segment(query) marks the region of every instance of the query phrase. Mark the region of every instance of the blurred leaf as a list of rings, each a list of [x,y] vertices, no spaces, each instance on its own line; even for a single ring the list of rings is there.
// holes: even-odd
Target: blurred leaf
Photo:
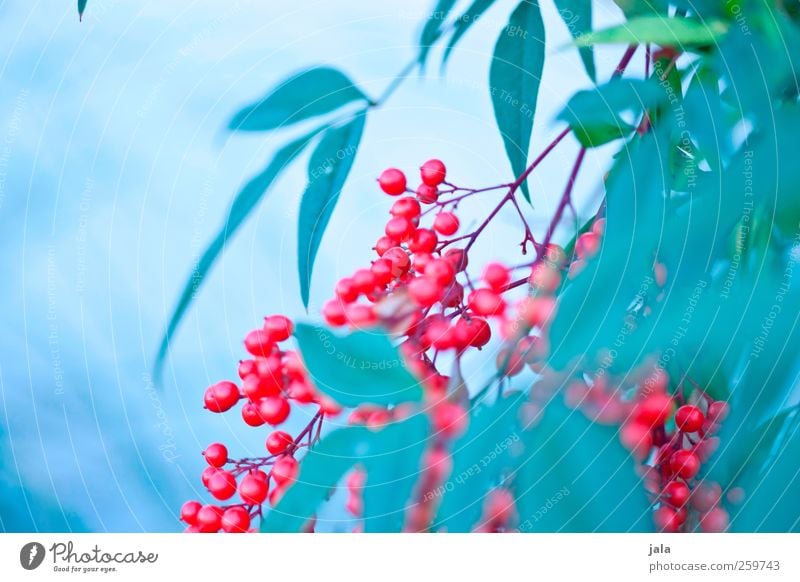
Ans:
[[[301,72],[280,83],[278,87],[256,103],[246,107],[236,113],[229,123],[229,129],[237,131],[265,131],[284,127],[317,116],[329,113],[349,103],[357,101],[368,101],[367,96],[341,71],[327,67],[316,67]]]
[[[586,419],[581,412],[568,409],[559,401],[553,401],[548,406],[540,422],[524,433],[525,455],[514,477],[520,523],[519,530],[525,532],[651,532],[650,507],[642,482],[635,472],[635,465],[629,453],[619,443],[616,429],[601,426]]]
[[[640,44],[651,43],[663,46],[675,46],[681,48],[703,46],[715,43],[728,30],[728,25],[724,22],[716,20],[701,22],[685,18],[669,18],[662,16],[641,16],[632,19],[623,24],[584,35],[575,40],[575,44],[580,47],[590,46],[598,44]]]
[[[742,483],[746,498],[741,507],[731,509],[731,531],[742,532],[800,533],[800,505],[797,500],[800,496],[800,469],[797,464],[800,457],[800,425],[795,417],[789,426],[786,434],[776,446],[769,463],[761,471],[748,473]]]
[[[480,406],[472,410],[468,431],[452,445],[453,469],[449,478],[441,488],[444,492],[436,517],[433,522],[433,529],[452,533],[471,531],[481,516],[484,499],[487,493],[502,482],[502,477],[513,468],[512,455],[515,443],[519,448],[521,433],[518,418],[520,404],[525,400],[525,395],[509,398],[504,398],[493,404]]]
[[[224,249],[227,242],[236,232],[285,168],[290,164],[317,135],[324,128],[318,128],[278,150],[266,168],[259,174],[251,179],[236,196],[229,210],[224,224],[202,255],[189,279],[186,283],[171,317],[157,354],[154,375],[158,378],[170,342],[187,309],[193,300],[205,278]]]
[[[591,0],[554,0],[559,13],[573,38],[577,39],[592,31],[592,4]],[[596,81],[596,71],[592,47],[583,47],[579,49],[580,55],[587,73],[592,81]]]
[[[514,175],[519,177],[526,169],[534,116],[545,56],[545,32],[538,2],[530,0],[523,0],[513,12],[507,25],[501,33],[495,47],[490,72],[490,90],[495,116]],[[522,189],[524,195],[529,202],[530,196],[527,183],[523,181]]]
[[[452,51],[463,36],[471,27],[483,14],[487,9],[491,7],[495,0],[475,0],[467,9],[454,23],[454,31],[449,40],[442,59],[442,65],[446,64]]]
[[[614,0],[615,4],[621,9],[627,18],[631,18],[637,16],[659,14],[667,14],[668,4],[666,0]]]
[[[356,115],[351,121],[344,125],[327,129],[311,156],[308,167],[308,183],[300,204],[298,231],[298,268],[303,305],[308,307],[311,280],[315,259],[325,231],[355,159],[366,119],[366,111]]]
[[[79,19],[82,20],[82,17],[85,11],[87,3],[87,0],[78,0],[77,5],[77,7],[79,15]]]
[[[422,414],[418,414],[403,422],[403,431],[391,432],[378,439],[374,439],[370,446],[369,455],[363,462],[367,475],[363,495],[364,511],[363,516],[365,532],[399,532],[403,529],[405,514],[413,489],[419,478],[421,469],[421,460],[428,444],[429,432],[428,418]],[[378,434],[385,434],[393,425]]]
[[[631,112],[637,122],[645,110],[657,108],[666,102],[667,96],[657,82],[625,79],[618,79],[592,89],[578,92],[571,98],[559,117],[569,123],[575,136],[584,147],[596,147],[630,134],[636,128],[622,119],[623,113]]]
[[[368,331],[356,331],[344,336],[335,335],[327,328],[300,323],[296,327],[295,336],[310,376],[316,387],[344,406],[353,407],[366,403],[389,405],[422,399],[422,391],[418,382],[406,368],[405,361],[388,336],[376,330]]]
[[[421,32],[419,41],[420,49],[418,61],[423,67],[426,63],[430,50],[443,33],[442,25],[455,4],[458,0],[438,0],[431,15],[428,18]]]
[[[692,78],[688,87],[684,100],[684,108],[687,126],[700,152],[712,169],[719,170],[724,160],[731,152],[730,133],[731,127],[727,120],[727,116],[723,112],[717,77],[712,72],[700,67]]]
[[[301,530],[348,470],[357,464],[364,465],[368,474],[386,470],[388,465],[395,463],[404,468],[414,465],[418,470],[422,446],[427,436],[427,421],[421,414],[406,420],[388,425],[377,431],[363,427],[348,427],[336,430],[323,438],[301,461],[298,479],[286,492],[276,507],[267,514],[262,523],[261,532],[297,532]],[[382,500],[395,520],[398,516],[392,511],[402,503],[407,503],[410,487],[406,481],[410,476],[406,474],[397,490],[393,492],[394,498]],[[385,482],[375,485],[381,489],[381,497],[393,497],[388,491],[392,484]],[[369,511],[382,510],[371,500],[374,496],[370,493]],[[388,525],[385,519],[375,523]]]

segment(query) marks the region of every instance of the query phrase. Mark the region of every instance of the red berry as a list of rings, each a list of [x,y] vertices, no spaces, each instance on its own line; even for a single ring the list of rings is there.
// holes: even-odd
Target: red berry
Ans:
[[[221,525],[221,519],[223,511],[220,507],[212,505],[205,505],[197,512],[197,523],[203,532],[215,532],[219,530]]]
[[[638,422],[628,422],[622,426],[619,433],[620,441],[624,447],[631,451],[631,452],[636,459],[643,460],[649,452],[653,444],[651,432],[649,426]]]
[[[411,262],[407,252],[400,247],[393,247],[387,251],[383,256],[383,258],[390,260],[393,266],[393,273],[394,277],[399,277],[408,272]]]
[[[247,334],[244,341],[245,348],[251,355],[265,357],[270,354],[275,346],[270,334],[262,329],[254,330]]]
[[[530,327],[545,327],[553,317],[556,309],[556,300],[552,297],[544,296],[538,297],[527,297],[518,304],[518,312],[522,320]]]
[[[271,425],[277,425],[285,421],[290,412],[290,407],[289,403],[285,398],[277,396],[273,396],[260,399],[257,403],[258,412],[262,419]]]
[[[600,238],[596,233],[589,231],[579,236],[576,242],[575,248],[575,252],[579,259],[587,259],[595,255],[599,249],[600,243]]]
[[[240,378],[243,379],[248,375],[256,373],[256,361],[251,359],[249,360],[241,360],[238,367],[237,371]]]
[[[468,304],[471,310],[476,314],[482,316],[501,315],[505,309],[505,301],[495,292],[489,289],[477,289],[470,293],[468,300]]]
[[[424,184],[435,187],[441,184],[446,179],[446,167],[439,159],[431,159],[423,164],[420,169],[421,178]]]
[[[312,386],[307,383],[309,382],[298,380],[292,380],[287,388],[287,397],[301,403],[306,404],[314,402],[317,396],[315,391]]]
[[[442,289],[432,277],[423,276],[412,279],[408,284],[408,291],[412,299],[419,305],[423,307],[430,307],[438,301],[441,295]]]
[[[721,422],[728,416],[730,408],[726,401],[715,401],[709,405],[707,413],[707,418],[713,422]]]
[[[204,403],[206,408],[212,412],[219,413],[227,411],[237,403],[240,397],[240,393],[238,387],[234,383],[227,381],[223,381],[215,384],[208,388],[204,395]]]
[[[336,283],[335,290],[336,294],[343,303],[351,303],[357,299],[359,294],[358,291],[351,278],[343,278]]]
[[[262,480],[255,476],[250,475],[246,475],[242,480],[239,485],[238,491],[241,498],[245,503],[253,505],[260,505],[266,500],[268,493],[268,481]]]
[[[690,479],[696,476],[699,472],[701,463],[696,454],[687,450],[679,450],[674,452],[670,458],[669,465],[673,473],[684,479]]]
[[[434,260],[433,254],[426,252],[421,252],[419,253],[415,253],[413,258],[412,265],[416,273],[420,274],[425,272],[427,265]]]
[[[385,235],[394,240],[400,242],[407,240],[414,232],[416,228],[413,222],[407,218],[403,217],[392,217],[387,223],[385,227]]]
[[[705,515],[700,518],[699,524],[702,530],[707,533],[720,533],[727,530],[729,523],[729,515],[724,509],[717,507],[708,511]]]
[[[376,314],[371,305],[357,304],[352,304],[347,309],[347,317],[349,322],[352,327],[370,327],[376,324],[378,319]]]
[[[506,527],[510,520],[515,519],[516,513],[515,500],[513,495],[508,489],[500,488],[492,491],[488,494],[484,503],[483,513],[485,525],[491,528],[501,528]]]
[[[468,420],[468,415],[460,405],[446,400],[439,404],[433,409],[432,414],[433,427],[436,433],[445,438],[455,438],[461,435],[465,430]]]
[[[276,430],[269,435],[266,441],[266,448],[271,454],[276,455],[284,452],[289,446],[293,444],[293,438],[289,433],[280,430]]]
[[[458,230],[460,223],[456,215],[450,212],[441,212],[435,217],[433,227],[440,234],[448,236],[452,235]]]
[[[463,249],[450,249],[445,252],[443,258],[451,262],[457,272],[465,271],[468,265],[468,257],[466,253]]]
[[[438,243],[438,238],[434,232],[428,229],[421,228],[415,230],[412,234],[408,242],[409,250],[414,253],[421,253],[423,252],[432,253],[435,249]]]
[[[485,319],[478,317],[472,317],[468,319],[462,317],[456,322],[455,329],[458,342],[478,348],[482,347],[488,343],[491,338],[491,329],[488,323]]]
[[[455,270],[451,263],[445,259],[435,259],[428,263],[425,268],[425,275],[432,278],[439,286],[446,286],[453,282],[455,277]]]
[[[690,491],[688,487],[685,483],[678,481],[670,481],[665,486],[663,492],[663,496],[673,507],[682,507],[688,500],[690,495]]]
[[[181,520],[190,525],[196,525],[198,513],[202,506],[198,501],[188,501],[181,506],[180,517]]]
[[[218,443],[213,443],[207,447],[203,454],[207,463],[212,467],[221,467],[228,461],[228,451],[224,444]]]
[[[380,258],[372,263],[370,269],[374,276],[377,284],[384,286],[388,285],[394,279],[393,270],[393,266],[391,261],[384,258]]]
[[[421,212],[421,208],[419,203],[414,197],[404,197],[397,200],[392,206],[390,212],[394,217],[404,217],[410,220],[412,220],[420,216]]]
[[[220,523],[222,530],[227,533],[243,533],[249,530],[251,521],[249,513],[243,507],[237,506],[226,509],[222,515]]]
[[[673,404],[672,398],[665,394],[657,393],[649,396],[636,404],[633,414],[636,421],[651,427],[663,424],[670,415]]]
[[[282,315],[274,315],[265,318],[265,322],[263,328],[269,335],[273,341],[278,342],[287,340],[292,334],[294,330],[292,321],[288,318]]]
[[[209,466],[204,469],[201,474],[201,480],[204,486],[208,488],[208,483],[210,479],[218,470],[216,467]]]
[[[377,280],[375,274],[369,269],[358,269],[353,275],[352,279],[354,287],[360,294],[367,295],[374,292],[377,285]]]
[[[698,407],[690,405],[686,405],[679,407],[675,414],[675,421],[678,428],[684,432],[690,433],[697,432],[703,425],[705,418],[702,412]]]
[[[457,307],[463,300],[464,290],[462,285],[455,281],[446,287],[441,300],[442,305],[446,307]]]
[[[417,189],[416,193],[418,200],[422,203],[427,204],[431,204],[435,203],[438,199],[438,191],[436,187],[428,185],[423,183]]]
[[[247,402],[242,406],[241,413],[244,421],[248,426],[257,427],[263,425],[265,422],[259,413],[258,407],[253,402]]]
[[[236,479],[229,471],[218,470],[208,481],[208,490],[214,497],[220,500],[227,500],[235,494],[236,490]]]
[[[661,506],[654,512],[653,517],[656,527],[663,532],[672,533],[677,532],[682,522],[678,513],[673,508],[666,506]]]
[[[297,460],[290,456],[283,456],[276,460],[271,469],[271,475],[278,485],[289,483],[295,480],[299,471],[299,466]]]
[[[500,291],[510,282],[510,273],[508,268],[499,263],[494,262],[486,265],[482,275],[482,278],[491,289],[495,291]]]
[[[328,324],[334,327],[344,325],[346,322],[345,310],[342,304],[338,299],[333,299],[325,303],[322,309],[322,313],[323,317]]]
[[[692,507],[700,512],[707,512],[717,505],[720,501],[722,494],[722,488],[717,482],[701,483],[692,491],[690,501]]]
[[[376,252],[379,256],[383,256],[386,251],[396,245],[395,241],[390,238],[386,236],[382,236],[376,243],[374,248]]]
[[[394,168],[390,168],[383,171],[378,179],[380,187],[385,193],[394,196],[399,195],[405,192],[407,187],[407,181],[405,175],[401,170]]]

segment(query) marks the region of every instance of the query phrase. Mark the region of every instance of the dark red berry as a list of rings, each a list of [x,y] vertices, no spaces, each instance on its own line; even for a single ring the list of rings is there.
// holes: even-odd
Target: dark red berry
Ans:
[[[669,465],[673,473],[684,479],[690,479],[696,476],[700,469],[701,464],[696,454],[687,450],[679,450],[674,452],[670,458]]]
[[[686,405],[679,407],[675,414],[675,422],[677,427],[684,432],[691,433],[698,431],[703,425],[705,418],[702,412],[698,407],[690,405]]]

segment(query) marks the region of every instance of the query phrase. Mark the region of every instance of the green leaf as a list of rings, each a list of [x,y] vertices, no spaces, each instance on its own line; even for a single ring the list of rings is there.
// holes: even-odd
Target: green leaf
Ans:
[[[592,2],[589,0],[554,0],[558,12],[568,29],[573,38],[578,39],[592,31]],[[580,55],[587,73],[592,81],[596,81],[596,71],[592,47],[583,47],[579,49]]]
[[[762,471],[749,473],[741,484],[747,497],[741,507],[730,508],[731,518],[731,530],[737,532],[800,533],[800,505],[797,500],[800,496],[800,471],[797,461],[800,457],[800,425],[796,414],[787,428],[785,436],[776,445],[769,464]]]
[[[315,260],[323,236],[355,158],[362,135],[366,118],[366,111],[358,114],[346,125],[330,128],[326,131],[310,158],[308,168],[308,183],[300,204],[298,231],[298,268],[303,305],[308,308],[311,279]]]
[[[428,18],[421,32],[419,41],[420,49],[418,57],[418,62],[424,67],[428,56],[432,47],[441,36],[443,32],[442,25],[455,4],[458,0],[438,0],[431,15]]]
[[[635,465],[629,453],[619,443],[616,429],[602,426],[585,418],[581,412],[568,409],[558,400],[549,404],[540,422],[524,433],[525,456],[514,476],[519,518],[519,530],[523,532],[638,532],[653,531],[650,522],[650,506],[641,480],[635,473]]]
[[[357,464],[364,465],[369,478],[365,490],[365,522],[372,528],[376,525],[388,528],[382,531],[397,531],[396,522],[402,523],[402,510],[407,502],[413,481],[419,470],[421,452],[428,434],[428,423],[423,415],[416,415],[406,420],[389,425],[377,431],[363,427],[348,427],[336,430],[323,438],[301,461],[298,479],[286,492],[276,507],[267,514],[261,525],[261,532],[298,532],[314,514],[346,472]],[[387,471],[394,472],[393,463],[402,468],[398,482],[375,480],[375,475]]]
[[[329,113],[349,103],[368,100],[367,96],[341,71],[327,67],[316,67],[301,72],[280,83],[278,87],[263,98],[237,112],[229,123],[229,129],[237,131],[265,131],[284,127],[317,116]]]
[[[278,150],[266,168],[248,182],[236,196],[229,210],[224,224],[200,258],[192,274],[184,286],[159,347],[156,360],[154,376],[158,377],[170,342],[188,308],[205,278],[224,249],[228,241],[236,232],[285,168],[290,164],[317,135],[323,128],[318,128]]]
[[[422,390],[416,378],[407,370],[404,359],[388,336],[378,331],[356,331],[345,336],[336,335],[327,328],[300,323],[296,326],[295,335],[306,366],[316,387],[344,406],[354,407],[364,403],[387,405],[421,400]]]
[[[634,115],[633,123],[637,123],[644,111],[654,109],[665,103],[667,99],[666,94],[657,82],[625,79],[618,79],[592,89],[576,93],[558,117],[569,124],[575,136],[584,147],[596,147],[628,135],[636,128],[623,119],[623,114],[628,111]]]
[[[502,482],[503,478],[514,466],[513,454],[519,447],[522,433],[518,418],[520,405],[527,399],[523,394],[515,397],[504,398],[491,405],[484,405],[472,410],[468,431],[452,446],[453,468],[449,478],[437,491],[444,493],[431,529],[450,532],[470,532],[480,519],[485,496],[488,492]]]
[[[490,72],[490,90],[495,116],[514,175],[519,177],[526,168],[534,116],[545,56],[545,32],[538,2],[530,0],[523,0],[513,12],[507,25],[501,33],[495,47]],[[530,201],[527,184],[523,181],[522,188],[524,196]]]
[[[85,11],[87,3],[87,0],[78,0],[77,5],[77,7],[79,15],[79,19],[82,20],[82,17]]]
[[[421,470],[421,461],[430,435],[427,415],[417,414],[401,424],[403,429],[386,433],[393,425],[379,433],[380,437],[372,441],[369,452],[369,457],[362,461],[367,473],[367,477],[363,491],[364,509],[363,513],[364,531],[368,533],[401,532],[405,519],[405,512]]]
[[[684,18],[669,18],[655,15],[636,17],[623,24],[584,35],[575,40],[575,44],[580,47],[590,46],[600,44],[640,44],[651,43],[663,46],[674,46],[684,48],[703,46],[713,44],[724,35],[728,28],[728,24],[718,20],[708,20],[702,23],[695,20]]]
[[[475,0],[467,9],[454,23],[454,30],[449,40],[442,59],[442,66],[446,64],[452,51],[458,42],[471,27],[483,14],[493,4],[495,0]]]

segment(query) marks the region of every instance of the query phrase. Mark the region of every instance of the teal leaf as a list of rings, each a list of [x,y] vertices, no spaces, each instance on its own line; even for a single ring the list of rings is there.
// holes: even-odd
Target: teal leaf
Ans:
[[[299,213],[298,238],[298,268],[301,290],[301,295],[304,306],[308,306],[311,279],[314,263],[323,236],[355,158],[366,121],[366,112],[358,114],[346,124],[327,129],[311,156],[308,167],[308,184],[302,198]]]
[[[628,135],[634,130],[635,126],[623,119],[623,114],[628,111],[634,115],[633,123],[637,123],[644,111],[651,110],[666,102],[667,96],[657,82],[625,79],[618,79],[590,90],[580,91],[572,97],[559,117],[570,125],[575,136],[584,147],[596,147]]]
[[[426,62],[431,48],[441,36],[443,32],[443,24],[455,4],[458,0],[438,0],[433,11],[429,16],[420,34],[419,42],[420,50],[418,57],[418,62],[424,66]]]
[[[442,65],[446,64],[452,51],[460,40],[477,20],[482,16],[487,9],[491,7],[495,0],[475,0],[467,9],[454,23],[454,30],[449,40],[442,59]]]
[[[576,39],[575,44],[580,47],[585,47],[600,44],[640,44],[651,43],[663,46],[674,46],[684,48],[703,46],[713,44],[725,34],[728,29],[728,24],[718,20],[709,20],[702,22],[686,18],[668,18],[664,16],[653,15],[633,18],[620,25],[586,34]]]
[[[296,326],[295,336],[310,376],[316,387],[344,406],[354,407],[364,403],[387,405],[421,400],[422,390],[417,380],[407,369],[404,359],[387,335],[377,330],[369,331],[356,331],[344,336],[336,335],[327,328],[300,323]]]
[[[534,116],[545,56],[545,32],[538,2],[530,0],[523,0],[513,12],[507,25],[501,33],[495,47],[490,72],[490,90],[495,116],[514,175],[519,177],[526,169]],[[522,182],[523,195],[530,201],[530,196],[526,182]]]
[[[286,492],[276,507],[267,514],[261,525],[261,532],[299,532],[314,514],[348,470],[359,464],[366,469],[368,477],[365,492],[365,524],[372,530],[376,526],[385,527],[384,531],[398,531],[397,522],[402,523],[402,510],[410,496],[411,485],[419,469],[421,451],[428,434],[428,422],[421,414],[403,421],[391,424],[377,431],[363,427],[345,427],[326,435],[301,461],[298,479]],[[376,481],[375,475],[399,474],[399,481]]]
[[[79,19],[82,20],[82,17],[85,11],[87,3],[87,0],[78,0],[77,5],[77,7],[79,15]]]
[[[573,38],[578,39],[592,31],[592,2],[589,0],[555,0],[555,4],[560,16],[564,22]],[[589,46],[578,49],[586,71],[592,81],[596,81],[596,71],[592,46]]]
[[[553,401],[548,405],[540,422],[524,433],[525,454],[514,477],[520,532],[639,532],[652,531],[649,503],[641,480],[636,474],[634,461],[618,440],[617,429],[600,425],[585,418],[581,412],[568,409],[559,402]]]
[[[227,242],[236,232],[257,205],[274,182],[284,170],[318,134],[322,128],[318,128],[278,150],[266,168],[247,183],[237,195],[232,203],[223,226],[203,253],[189,279],[184,286],[159,347],[155,364],[156,377],[160,376],[160,370],[173,336],[205,278],[224,249]]]
[[[502,483],[504,477],[514,466],[512,454],[520,445],[522,434],[518,419],[520,405],[526,398],[519,394],[517,397],[505,398],[491,405],[484,405],[472,410],[467,432],[454,443],[452,451],[453,468],[447,481],[436,490],[444,493],[431,529],[453,533],[471,531],[480,519],[485,498],[488,492]]]
[[[301,72],[280,83],[278,87],[263,98],[237,112],[229,123],[229,129],[237,131],[266,131],[284,127],[317,116],[329,113],[349,103],[368,100],[367,96],[341,71],[327,67],[316,67]]]

